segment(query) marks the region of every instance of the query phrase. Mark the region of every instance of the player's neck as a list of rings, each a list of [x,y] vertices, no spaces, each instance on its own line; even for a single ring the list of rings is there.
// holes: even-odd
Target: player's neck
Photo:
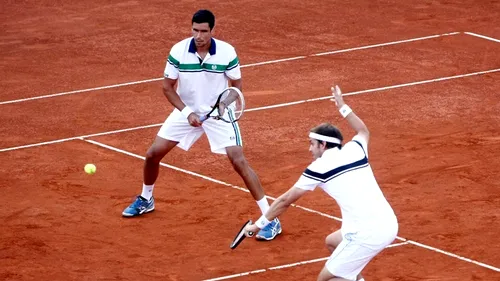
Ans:
[[[204,54],[208,53],[211,45],[211,42],[209,42],[209,43],[202,47],[197,47],[196,50],[199,54]]]

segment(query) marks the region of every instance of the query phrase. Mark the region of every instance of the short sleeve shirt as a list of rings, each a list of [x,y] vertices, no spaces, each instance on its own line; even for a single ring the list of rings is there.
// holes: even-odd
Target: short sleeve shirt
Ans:
[[[312,162],[303,173],[294,186],[306,190],[313,190],[318,186],[323,189],[326,193],[336,200],[341,210],[343,220],[342,229],[348,231],[356,231],[365,227],[371,227],[375,224],[391,220],[395,217],[394,212],[384,196],[376,180],[368,161],[368,149],[367,144],[364,138],[357,135],[340,149],[334,148],[326,150],[321,157]]]
[[[163,77],[177,80],[177,92],[183,102],[199,115],[208,113],[215,102],[218,96],[228,85],[229,79],[236,80],[241,78],[241,73],[239,59],[233,46],[223,41],[212,38],[209,51],[204,59],[200,58],[196,51],[196,47],[193,38],[187,38],[174,45],[171,50],[167,61]]]

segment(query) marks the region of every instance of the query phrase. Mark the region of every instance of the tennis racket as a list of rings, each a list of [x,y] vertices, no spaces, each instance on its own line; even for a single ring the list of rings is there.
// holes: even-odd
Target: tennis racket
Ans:
[[[252,224],[252,220],[248,220],[242,227],[234,239],[230,246],[231,249],[235,249],[245,238],[245,227],[250,224]],[[249,232],[250,236],[253,236],[254,233],[253,232]]]
[[[242,116],[244,111],[245,105],[245,101],[242,92],[238,88],[234,87],[229,87],[222,91],[219,95],[217,99],[215,104],[212,106],[212,110],[207,114],[200,117],[200,121],[204,121],[209,118],[213,118],[219,120],[229,123],[233,123],[239,120]]]

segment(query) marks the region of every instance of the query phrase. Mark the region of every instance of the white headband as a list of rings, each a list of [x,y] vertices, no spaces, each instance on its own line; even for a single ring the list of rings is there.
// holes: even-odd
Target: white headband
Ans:
[[[309,137],[315,139],[328,142],[330,143],[341,144],[341,142],[339,139],[332,137],[322,135],[312,132],[310,132],[309,135]]]

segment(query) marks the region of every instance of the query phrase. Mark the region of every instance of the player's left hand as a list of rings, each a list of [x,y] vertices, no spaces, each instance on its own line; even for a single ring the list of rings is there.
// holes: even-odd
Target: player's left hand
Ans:
[[[338,108],[340,108],[346,103],[343,101],[342,92],[339,86],[337,85],[333,86],[335,87],[331,87],[331,88],[333,99],[330,99],[335,102]]]
[[[251,237],[260,230],[255,224],[250,224],[245,227],[245,236],[250,237]],[[252,233],[251,235],[249,234]]]
[[[218,108],[219,116],[223,116],[226,108],[227,107],[225,103],[222,101],[220,102],[219,103]]]

